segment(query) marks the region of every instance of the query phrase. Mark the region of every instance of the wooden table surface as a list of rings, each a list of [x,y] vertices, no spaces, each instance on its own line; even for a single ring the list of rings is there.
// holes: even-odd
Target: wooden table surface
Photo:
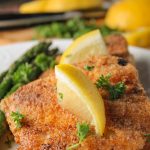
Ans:
[[[0,45],[4,45],[6,44],[18,42],[32,40],[34,36],[34,30],[32,28],[29,28],[25,29],[12,30],[4,31],[0,31]]]
[[[34,28],[28,28],[24,29],[10,30],[4,31],[0,31],[0,45],[5,45],[13,43],[26,41],[33,40],[36,33],[35,32]],[[150,49],[150,47],[147,47],[147,49]]]

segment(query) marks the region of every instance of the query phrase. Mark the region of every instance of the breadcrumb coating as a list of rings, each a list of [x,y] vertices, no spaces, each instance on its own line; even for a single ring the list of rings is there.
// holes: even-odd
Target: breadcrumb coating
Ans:
[[[118,64],[119,57],[109,56],[104,56],[100,57],[99,56],[95,57],[92,57],[87,60],[74,65],[83,71],[84,74],[90,78],[94,84],[101,74],[105,75],[111,72],[111,77],[110,82],[114,84],[120,81],[124,82],[127,87],[126,92],[120,99],[113,101],[109,100],[109,94],[104,90],[98,90],[104,99],[105,106],[106,110],[106,117],[107,121],[106,125],[106,129],[103,137],[98,137],[92,129],[92,134],[89,134],[87,138],[82,142],[78,149],[83,150],[141,150],[139,149],[149,150],[150,147],[146,141],[146,137],[143,135],[150,132],[150,103],[148,98],[145,93],[143,88],[140,84],[137,71],[134,66],[128,63],[124,66]],[[56,93],[56,81],[55,76],[53,71],[51,71],[50,77],[40,79],[22,87],[16,92],[7,99],[2,100],[1,105],[1,109],[5,112],[7,121],[16,141],[19,145],[19,150],[65,150],[69,146],[78,142],[76,124],[82,120],[69,112],[60,107],[57,102]],[[26,117],[23,121],[24,125],[21,129],[16,129],[15,125],[10,116],[10,113],[17,110]],[[84,67],[86,65],[94,65],[94,69],[90,71],[85,70]]]

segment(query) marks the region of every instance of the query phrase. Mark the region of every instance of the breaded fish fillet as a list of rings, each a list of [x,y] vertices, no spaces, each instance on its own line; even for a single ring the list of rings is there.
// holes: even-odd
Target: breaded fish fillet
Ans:
[[[109,54],[113,56],[118,56],[123,58],[130,62],[130,63],[134,64],[134,60],[132,55],[129,54],[128,50],[128,46],[127,42],[125,38],[119,34],[112,34],[110,35],[105,37],[106,48],[107,48]],[[52,71],[50,70],[48,70],[44,72],[40,77],[40,78],[44,78],[48,76],[49,76],[49,74],[53,73],[53,69]],[[61,57],[62,56],[58,56],[56,60],[57,63],[59,63],[59,61]]]
[[[99,56],[95,57],[92,57],[83,62],[74,65],[82,70],[84,74],[90,78],[94,84],[101,74],[106,75],[111,73],[111,83],[114,84],[120,81],[124,82],[126,86],[126,93],[119,99],[112,102],[109,98],[109,94],[104,90],[99,90],[104,100],[106,111],[106,118],[107,120],[105,133],[103,137],[100,137],[95,134],[89,134],[87,138],[81,144],[78,149],[83,150],[141,150],[139,149],[149,150],[150,146],[146,140],[145,134],[150,133],[150,103],[148,98],[145,93],[143,88],[140,84],[137,71],[135,67],[122,58],[117,57],[113,56],[104,56],[100,57]],[[53,72],[49,78],[40,79],[22,87],[16,92],[8,98],[3,100],[1,104],[1,109],[5,112],[7,121],[16,141],[19,145],[19,150],[65,150],[67,146],[71,145],[78,142],[77,131],[76,126],[77,122],[82,121],[73,114],[63,109],[58,105],[56,95],[56,82],[55,77]],[[10,115],[12,111],[18,111],[25,116],[23,121],[24,125],[21,129],[17,129]],[[84,68],[85,65],[94,65],[94,69],[91,71],[86,71]]]

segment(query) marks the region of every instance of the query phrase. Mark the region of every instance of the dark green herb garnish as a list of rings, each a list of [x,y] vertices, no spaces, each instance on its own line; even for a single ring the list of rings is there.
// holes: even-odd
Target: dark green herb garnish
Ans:
[[[109,88],[110,84],[109,80],[111,76],[110,74],[106,75],[107,76],[102,75],[100,76],[96,83],[97,88]]]
[[[21,128],[23,126],[22,121],[24,117],[24,115],[19,113],[18,110],[17,112],[13,112],[12,111],[11,116],[16,126],[16,128]]]
[[[92,71],[94,68],[94,66],[85,65],[84,68],[84,69],[88,71]]]
[[[77,134],[79,138],[79,142],[82,142],[86,137],[89,131],[89,125],[86,123],[81,123],[83,124],[78,123],[77,126]]]
[[[81,123],[83,124],[78,123],[77,126],[77,135],[79,139],[79,143],[77,143],[67,148],[67,150],[69,150],[76,149],[87,136],[89,132],[89,125],[86,123]]]
[[[63,93],[58,93],[59,99],[58,99],[60,103],[63,99]]]
[[[120,82],[115,85],[111,85],[109,89],[110,97],[112,100],[120,98],[120,96],[124,94],[125,90],[125,84],[122,82]]]
[[[110,99],[114,100],[120,98],[120,95],[121,97],[124,93],[126,88],[124,83],[122,82],[116,83],[118,84],[113,85],[110,83],[110,79],[111,75],[110,74],[106,76],[102,75],[100,77],[97,81],[96,84],[97,88],[102,88],[106,89],[109,93],[110,95]]]

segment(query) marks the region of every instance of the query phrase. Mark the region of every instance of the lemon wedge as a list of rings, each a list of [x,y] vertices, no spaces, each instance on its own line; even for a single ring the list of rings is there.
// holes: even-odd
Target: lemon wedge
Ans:
[[[132,45],[142,47],[150,47],[150,26],[149,28],[147,27],[143,28],[140,28],[134,31],[124,33],[123,35],[127,40],[129,45]]]
[[[57,91],[58,101],[62,108],[66,109],[80,118],[94,125],[96,130],[96,133],[102,136],[104,132],[106,122],[105,113],[104,103],[103,100],[96,87],[88,78],[88,77],[83,74],[80,70],[73,66],[69,64],[60,64],[55,67],[55,71],[57,82]]]
[[[101,34],[99,30],[95,30],[93,31],[92,31],[83,35],[75,40],[68,48],[63,54],[61,60],[60,59],[60,64],[72,64],[77,62],[82,61],[88,57],[90,56],[97,55],[107,55],[108,53],[106,48],[105,43]]]
[[[108,27],[121,30],[122,31],[132,31],[137,29],[141,27],[149,27],[150,25],[150,21],[149,17],[145,17],[149,14],[150,4],[150,0],[121,0],[123,1],[118,1],[112,4],[112,5],[109,9],[106,15],[105,19],[105,23]]]

